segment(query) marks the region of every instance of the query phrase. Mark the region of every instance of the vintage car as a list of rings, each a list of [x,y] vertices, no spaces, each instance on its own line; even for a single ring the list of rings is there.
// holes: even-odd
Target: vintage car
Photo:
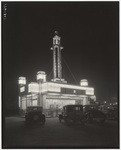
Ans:
[[[116,105],[100,105],[99,108],[99,110],[103,112],[107,117],[107,119],[116,120],[118,120],[119,115],[118,106]]]
[[[27,123],[32,122],[40,122],[44,124],[45,122],[45,116],[42,112],[42,107],[38,106],[29,106],[31,107],[27,107],[26,113],[25,116],[25,120]]]
[[[96,122],[100,123],[104,123],[106,120],[106,115],[102,112],[97,109],[91,109],[86,111],[85,110],[85,114],[87,119],[86,121],[89,123]]]
[[[79,123],[83,123],[84,124],[86,120],[85,115],[83,111],[83,106],[81,105],[67,105],[63,107],[63,111],[62,114],[59,115],[59,121],[61,122],[63,120],[68,124]]]
[[[83,111],[86,112],[92,110],[98,110],[98,105],[83,105]]]

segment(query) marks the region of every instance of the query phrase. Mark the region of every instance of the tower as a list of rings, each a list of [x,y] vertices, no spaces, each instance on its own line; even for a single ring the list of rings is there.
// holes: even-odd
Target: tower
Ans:
[[[52,51],[53,49],[53,77],[52,81],[57,82],[65,82],[63,78],[62,80],[62,70],[61,55],[61,49],[62,51],[63,47],[61,47],[61,37],[59,36],[57,31],[55,31],[55,36],[53,38],[53,45],[51,49]]]

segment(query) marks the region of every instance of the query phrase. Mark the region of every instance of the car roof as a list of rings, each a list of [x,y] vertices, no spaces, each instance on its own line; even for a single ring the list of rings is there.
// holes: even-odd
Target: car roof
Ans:
[[[97,106],[94,104],[86,104],[88,105],[83,105],[86,106]]]
[[[78,107],[76,106],[84,107],[81,105],[66,105],[63,107]]]
[[[26,108],[42,108],[42,106],[29,106]]]

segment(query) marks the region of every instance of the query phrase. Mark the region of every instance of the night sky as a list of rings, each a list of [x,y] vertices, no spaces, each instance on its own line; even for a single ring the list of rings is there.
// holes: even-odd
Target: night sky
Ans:
[[[108,99],[112,97],[118,97],[118,79],[119,71],[118,73],[119,63],[119,2],[80,2],[76,3],[68,2],[59,3],[50,2],[52,3],[44,2],[45,3],[39,2],[34,3],[26,2],[7,2],[7,17],[3,20],[2,27],[2,61],[3,69],[2,73],[3,85],[3,99],[6,109],[15,109],[17,105],[18,101],[18,76],[25,76],[28,82],[36,81],[36,75],[37,71],[45,71],[48,76],[49,81],[52,77],[52,52],[50,49],[52,46],[52,39],[54,35],[54,31],[58,31],[61,38],[61,43],[64,48],[62,52],[63,59],[65,60],[76,79],[78,86],[81,79],[87,79],[90,86],[95,88],[95,94],[97,98],[103,100]],[[63,60],[63,77],[67,80],[69,84],[76,84],[68,69],[66,65]]]

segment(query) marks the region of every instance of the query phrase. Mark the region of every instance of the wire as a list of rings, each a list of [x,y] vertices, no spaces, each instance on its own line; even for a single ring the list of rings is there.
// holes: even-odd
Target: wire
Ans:
[[[76,84],[77,84],[77,81],[69,67],[64,58],[63,56],[62,58],[63,60],[71,74]]]
[[[53,59],[52,57],[45,66],[44,64],[45,69],[46,68],[48,68],[53,67],[51,65],[51,63]],[[49,72],[48,79],[49,80],[52,73],[53,69],[49,70],[51,69],[47,69],[47,72]],[[50,66],[50,67],[49,67],[49,66]]]
[[[52,73],[53,69],[53,68],[52,68],[48,76],[48,78],[49,80]]]

